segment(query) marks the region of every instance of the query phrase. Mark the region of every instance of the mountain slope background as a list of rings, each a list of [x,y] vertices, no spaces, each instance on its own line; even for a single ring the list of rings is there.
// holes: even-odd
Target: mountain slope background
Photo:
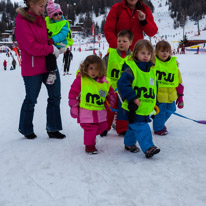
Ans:
[[[144,2],[149,5],[153,12],[154,18],[159,28],[158,38],[165,38],[165,36],[175,38],[178,34],[186,32],[186,34],[190,36],[193,35],[198,34],[198,29],[201,30],[206,29],[206,25],[205,21],[206,15],[206,1],[198,0],[194,1],[188,0],[190,1],[181,0],[177,1],[171,0],[145,0]],[[106,17],[112,5],[117,2],[119,2],[122,0],[93,0],[89,1],[85,0],[56,0],[55,2],[59,3],[61,7],[64,12],[66,18],[72,20],[72,24],[83,23],[84,30],[88,36],[91,32],[92,22],[95,22],[95,32],[103,34],[103,30]],[[16,14],[15,10],[19,5],[24,6],[23,1],[15,0],[0,0],[0,33],[4,32],[7,29],[12,29],[14,26],[14,21]],[[164,30],[168,30],[168,27],[170,31],[167,35]]]

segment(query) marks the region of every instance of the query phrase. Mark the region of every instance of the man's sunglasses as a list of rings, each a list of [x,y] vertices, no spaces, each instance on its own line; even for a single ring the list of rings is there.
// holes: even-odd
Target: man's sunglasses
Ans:
[[[55,16],[55,17],[59,15],[60,16],[64,13],[60,12],[57,12],[59,13],[54,13],[53,16]]]

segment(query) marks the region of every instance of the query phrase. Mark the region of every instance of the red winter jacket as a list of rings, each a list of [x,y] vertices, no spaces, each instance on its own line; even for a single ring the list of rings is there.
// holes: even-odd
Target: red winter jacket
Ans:
[[[5,68],[7,66],[7,62],[8,61],[4,60],[3,65]]]
[[[131,46],[131,50],[133,50],[135,44],[139,39],[143,39],[143,32],[145,32],[148,36],[152,37],[153,36],[157,33],[158,29],[154,21],[153,16],[148,6],[146,6],[143,2],[144,9],[140,9],[146,14],[146,20],[144,23],[139,21],[137,12],[132,13],[130,8],[126,5],[126,0],[122,0],[122,2],[117,3],[113,5],[110,11],[107,16],[104,28],[104,33],[110,48],[117,48],[117,34],[122,30],[126,29],[131,30],[134,36],[133,42]]]

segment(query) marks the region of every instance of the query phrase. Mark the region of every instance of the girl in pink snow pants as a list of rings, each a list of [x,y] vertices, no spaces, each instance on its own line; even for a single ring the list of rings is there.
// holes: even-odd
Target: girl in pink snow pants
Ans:
[[[85,151],[89,154],[97,154],[98,152],[95,146],[96,144],[96,136],[100,134],[107,129],[107,114],[105,106],[106,106],[106,100],[112,107],[115,101],[114,96],[114,91],[108,78],[106,78],[106,69],[104,63],[101,58],[95,55],[89,55],[80,65],[80,69],[74,81],[71,86],[69,93],[69,99],[70,113],[73,118],[77,118],[77,121],[84,130],[84,139]]]

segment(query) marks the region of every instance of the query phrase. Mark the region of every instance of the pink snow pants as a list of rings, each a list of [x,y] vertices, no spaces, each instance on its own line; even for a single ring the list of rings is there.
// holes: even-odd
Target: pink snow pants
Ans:
[[[107,129],[108,124],[106,120],[105,122],[97,123],[80,123],[80,125],[84,130],[84,145],[88,146],[95,145],[96,143],[96,136],[100,134]]]

